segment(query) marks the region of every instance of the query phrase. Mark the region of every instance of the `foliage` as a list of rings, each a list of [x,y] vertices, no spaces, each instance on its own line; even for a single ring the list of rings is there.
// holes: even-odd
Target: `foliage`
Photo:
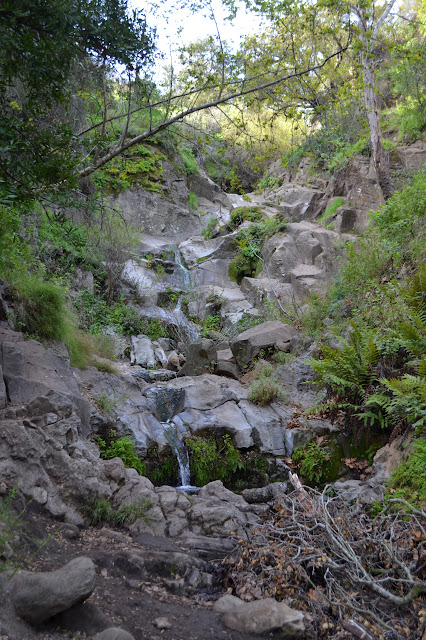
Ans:
[[[238,207],[232,210],[230,214],[230,220],[227,226],[229,231],[234,231],[238,227],[245,221],[256,222],[260,222],[263,216],[260,207]]]
[[[146,471],[146,466],[139,458],[135,451],[135,446],[128,435],[120,438],[116,438],[116,431],[112,429],[108,435],[108,443],[101,438],[98,438],[97,443],[100,450],[101,456],[104,459],[111,459],[117,457],[121,458],[126,468],[134,468],[141,475],[145,475]]]
[[[194,214],[197,210],[198,206],[197,197],[195,193],[191,191],[190,190],[188,197],[188,201],[190,212],[191,210]]]
[[[201,234],[206,241],[210,240],[213,236],[213,233],[215,229],[217,222],[215,218],[214,217],[210,217],[205,228],[201,231]]]
[[[283,395],[281,387],[277,380],[273,378],[274,368],[271,364],[268,363],[260,365],[256,365],[253,374],[254,380],[251,385],[248,399],[253,403],[262,406],[268,404],[278,397]]]
[[[168,331],[160,320],[142,317],[135,308],[126,304],[123,298],[118,302],[114,302],[109,304],[99,296],[91,293],[86,290],[82,290],[78,295],[76,299],[76,307],[79,313],[81,326],[86,330],[95,335],[104,334],[106,327],[113,327],[117,333],[125,335],[136,335],[143,334],[155,340],[161,337],[168,337]]]
[[[318,445],[316,441],[312,441],[305,447],[300,446],[295,448],[292,454],[292,461],[298,465],[300,473],[308,482],[318,484],[326,478],[327,476],[325,464],[330,458],[328,447]]]
[[[426,306],[424,296],[426,288],[426,269],[424,265],[412,278],[409,285],[405,287],[400,286],[397,290],[404,307],[396,326],[382,325],[380,336],[376,328],[365,322],[351,322],[352,330],[348,339],[340,338],[341,346],[336,350],[325,345],[321,345],[322,359],[310,359],[310,364],[317,373],[319,384],[326,385],[328,398],[316,411],[329,411],[344,410],[348,416],[355,417],[366,426],[394,427],[399,424],[413,425],[418,434],[424,433],[426,421]]]
[[[125,524],[130,525],[139,520],[141,520],[149,525],[151,522],[149,511],[153,504],[146,498],[142,498],[137,502],[121,505],[117,508],[113,507],[109,500],[105,498],[94,499],[90,504],[83,505],[82,510],[85,517],[86,521],[89,526],[96,526],[99,524],[107,524],[121,526]]]
[[[196,160],[193,154],[193,151],[191,147],[182,147],[179,151],[180,155],[185,166],[186,172],[187,175],[198,174],[199,172]]]
[[[328,218],[332,217],[336,212],[339,207],[343,205],[344,201],[344,197],[338,197],[333,201],[331,205],[328,206],[322,215],[318,218],[318,222],[322,222]]]
[[[138,186],[147,191],[151,191],[161,193],[161,180],[164,174],[162,166],[162,161],[166,159],[166,156],[155,149],[150,148],[141,144],[134,147],[127,152],[112,159],[109,164],[98,171],[94,177],[94,182],[99,189],[108,193],[116,194],[129,188]]]
[[[191,476],[196,486],[203,486],[214,480],[221,480],[225,482],[229,481],[234,473],[239,469],[243,469],[243,463],[240,452],[234,447],[230,436],[227,434],[221,438],[194,436],[186,439],[185,443],[189,452],[189,457]]]
[[[275,234],[285,230],[287,224],[286,220],[278,216],[272,218],[268,218],[259,223],[250,225],[247,229],[241,229],[237,234],[234,240],[234,246],[238,250],[229,267],[229,274],[230,278],[240,284],[243,277],[255,277],[261,269],[262,261],[261,253],[264,242]]]
[[[8,492],[7,496],[0,498],[0,574],[8,569],[12,563],[12,557],[15,551],[17,534],[22,526],[22,513],[16,513],[14,506],[14,502],[17,492],[16,486]]]
[[[394,469],[388,482],[388,489],[385,495],[385,502],[393,498],[402,498],[406,500],[417,507],[424,508],[426,501],[426,439],[420,438],[413,441],[408,455],[407,460],[403,461]]]
[[[9,194],[13,193],[21,200],[31,197],[32,190],[67,180],[73,185],[80,150],[74,135],[73,126],[78,126],[78,117],[67,110],[79,89],[71,86],[80,72],[80,88],[85,74],[84,67],[96,64],[122,64],[130,70],[149,60],[153,50],[153,39],[141,11],[128,12],[127,0],[85,0],[77,3],[70,0],[35,2],[31,0],[6,0],[0,8],[1,59],[0,64],[1,109],[0,124],[3,161],[0,168],[1,181]]]
[[[221,323],[221,319],[219,315],[214,316],[210,315],[203,320],[202,328],[200,333],[201,337],[206,337],[206,338],[210,337],[212,333],[217,333],[220,329]]]

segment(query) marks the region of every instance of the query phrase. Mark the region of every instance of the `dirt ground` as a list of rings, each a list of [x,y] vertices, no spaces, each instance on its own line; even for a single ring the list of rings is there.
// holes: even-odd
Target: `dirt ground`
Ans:
[[[133,538],[122,529],[106,536],[102,528],[86,528],[77,537],[65,527],[40,515],[32,515],[31,523],[32,538],[45,538],[44,542],[35,555],[26,557],[21,567],[34,571],[47,571],[59,568],[76,557],[89,556],[97,567],[97,580],[94,592],[84,605],[69,616],[67,622],[68,628],[64,629],[63,620],[57,620],[34,629],[36,637],[44,640],[89,638],[95,635],[91,624],[99,614],[97,607],[105,614],[112,626],[122,627],[139,640],[250,640],[253,636],[228,629],[221,623],[220,618],[212,609],[214,602],[224,593],[219,577],[215,579],[215,585],[209,590],[186,589],[183,594],[176,595],[166,588],[162,576],[150,575],[131,576],[128,572],[117,570],[113,559],[119,554],[144,550],[183,551],[170,540],[146,535]],[[25,640],[20,627],[13,624],[9,614],[9,627],[6,617],[7,607],[0,607],[0,640]],[[155,621],[159,618],[166,618],[171,625],[171,629],[159,629]]]

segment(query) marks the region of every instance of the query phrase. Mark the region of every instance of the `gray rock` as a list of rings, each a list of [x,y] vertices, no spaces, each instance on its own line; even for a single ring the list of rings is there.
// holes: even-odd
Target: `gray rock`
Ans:
[[[12,578],[12,602],[18,615],[31,624],[38,624],[88,598],[94,590],[96,575],[95,565],[90,558],[81,557],[73,560],[63,567],[55,571],[42,573],[34,573],[26,571],[21,571]]]
[[[3,370],[0,364],[0,409],[2,409],[6,407],[7,401],[7,395],[5,383],[3,377]]]
[[[304,622],[304,616],[302,612],[292,609],[283,602],[278,602],[271,598],[264,599],[246,603],[232,595],[224,595],[214,604],[214,610],[222,615],[222,620],[227,627],[243,632],[258,634],[279,631],[281,637],[290,638],[302,637],[305,631]]]
[[[172,625],[169,620],[165,617],[159,617],[154,620],[154,625],[160,630],[165,631],[163,630],[168,630],[172,628]]]
[[[185,363],[178,373],[178,377],[187,376],[198,376],[207,373],[212,373],[217,361],[217,350],[213,341],[206,338],[200,338],[189,345],[185,353],[186,359]]]
[[[250,504],[266,503],[275,500],[288,492],[288,486],[286,482],[276,482],[260,488],[244,489],[241,496]]]
[[[355,480],[339,481],[334,483],[334,489],[340,497],[350,502],[357,501],[363,504],[371,504],[376,501],[383,501],[385,490],[385,486],[374,479],[374,478],[366,481]]]
[[[135,640],[134,636],[129,633],[121,628],[111,627],[97,634],[92,640]]]
[[[284,431],[280,417],[271,407],[259,407],[248,401],[244,400],[239,403],[240,408],[244,414],[245,418],[252,428],[252,437],[255,445],[263,452],[271,453],[274,455],[284,455],[285,451],[284,440]]]
[[[290,326],[278,321],[270,321],[258,325],[242,333],[231,341],[231,349],[240,367],[243,368],[252,362],[253,358],[256,357],[261,349],[266,349],[274,346],[277,341],[284,342],[289,342],[291,338],[297,334],[297,330]]]
[[[150,339],[142,335],[137,336],[132,336],[131,341],[132,345],[131,358],[131,363],[139,365],[146,368],[154,368],[157,361],[153,347]]]
[[[89,602],[85,602],[81,604],[77,604],[70,608],[58,614],[51,619],[51,624],[68,630],[84,632],[89,635],[98,633],[110,627],[111,623],[101,609],[94,604]]]

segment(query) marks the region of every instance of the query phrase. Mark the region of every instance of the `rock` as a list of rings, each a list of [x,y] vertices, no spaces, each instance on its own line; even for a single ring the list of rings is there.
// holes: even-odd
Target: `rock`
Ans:
[[[172,353],[168,358],[167,364],[167,368],[171,370],[172,371],[178,371],[181,365],[180,366],[180,361],[179,357],[177,353]]]
[[[244,489],[242,493],[242,496],[246,502],[250,504],[265,503],[275,500],[288,492],[288,486],[286,482],[276,482],[260,488]]]
[[[7,395],[5,383],[3,377],[3,370],[0,364],[0,409],[2,409],[6,407],[7,401]]]
[[[191,551],[195,551],[198,556],[209,561],[221,559],[233,553],[237,546],[237,542],[233,538],[205,536],[195,534],[191,531],[185,530],[182,534],[178,541],[181,546]]]
[[[137,336],[132,336],[131,341],[132,346],[131,357],[131,364],[136,364],[146,368],[154,368],[156,365],[156,356],[150,339],[142,335]]]
[[[251,602],[244,602],[235,596],[224,595],[214,604],[214,610],[222,615],[222,620],[227,627],[243,632],[258,634],[279,631],[281,637],[292,638],[302,637],[305,629],[303,620],[304,616],[302,612],[290,608],[283,602],[278,602],[271,598],[264,599]]]
[[[206,338],[200,338],[189,345],[185,353],[186,359],[185,363],[178,373],[178,377],[187,376],[198,376],[207,373],[212,373],[217,361],[217,350],[213,341]]]
[[[252,436],[254,444],[263,452],[271,453],[274,455],[284,455],[285,451],[284,440],[284,431],[280,417],[271,407],[261,407],[244,400],[239,403],[239,406],[252,429]]]
[[[248,448],[253,445],[252,428],[241,410],[235,402],[229,401],[217,407],[209,413],[212,420],[212,426],[216,429],[223,429],[232,435],[238,448]]]
[[[63,567],[55,571],[42,573],[34,573],[26,571],[21,571],[12,578],[12,599],[15,610],[20,617],[32,624],[38,624],[88,598],[94,589],[96,577],[96,571],[95,566],[91,559],[86,557],[81,557],[73,560]]]
[[[256,357],[261,349],[266,349],[274,346],[277,341],[284,342],[288,342],[297,334],[297,330],[290,326],[278,321],[268,321],[243,332],[231,341],[231,349],[240,367],[243,368],[250,364],[255,356]]]
[[[165,617],[159,617],[154,620],[154,626],[163,631],[164,630],[168,630],[172,628],[172,625],[169,620]]]
[[[121,628],[115,627],[111,627],[97,634],[92,640],[135,640],[134,636],[129,633]]]
[[[241,372],[239,368],[235,363],[224,360],[218,359],[215,368],[215,374],[221,376],[228,377],[237,380],[239,380],[241,376]]]
[[[342,498],[350,502],[354,501],[358,501],[362,504],[371,504],[376,501],[382,502],[384,497],[385,487],[373,478],[365,482],[358,480],[339,481],[334,483],[334,488],[337,494]]]
[[[89,602],[85,602],[81,604],[77,604],[53,617],[49,622],[54,626],[73,631],[78,631],[90,635],[98,633],[110,627],[111,623],[99,607]]]

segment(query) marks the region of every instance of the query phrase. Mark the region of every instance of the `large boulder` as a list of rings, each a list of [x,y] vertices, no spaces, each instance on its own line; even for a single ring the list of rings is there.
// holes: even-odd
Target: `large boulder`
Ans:
[[[70,608],[74,605],[87,599],[93,591],[95,585],[96,575],[95,565],[91,559],[86,557],[81,557],[73,560],[63,567],[55,571],[42,573],[34,573],[26,571],[21,571],[12,578],[12,599],[15,610],[20,617],[32,624],[39,624],[60,612]]]
[[[258,634],[271,633],[278,630],[282,638],[295,638],[303,636],[305,629],[303,620],[304,616],[302,612],[290,608],[283,602],[278,602],[272,598],[268,598],[251,602],[245,602],[234,596],[228,594],[221,597],[214,605],[214,610],[222,615],[222,620],[227,627],[243,632]]]
[[[278,343],[289,343],[292,338],[298,334],[297,330],[293,327],[278,321],[268,321],[245,331],[231,341],[231,349],[236,360],[240,367],[244,368],[251,363],[261,350],[273,347]]]
[[[131,358],[131,363],[139,365],[148,368],[153,368],[157,365],[157,360],[153,346],[150,339],[142,335],[137,336],[132,336],[131,343],[132,343]]]
[[[189,345],[185,355],[187,360],[178,373],[178,377],[187,376],[198,376],[207,373],[211,373],[214,369],[217,359],[217,350],[213,341],[206,338],[200,338]]]

